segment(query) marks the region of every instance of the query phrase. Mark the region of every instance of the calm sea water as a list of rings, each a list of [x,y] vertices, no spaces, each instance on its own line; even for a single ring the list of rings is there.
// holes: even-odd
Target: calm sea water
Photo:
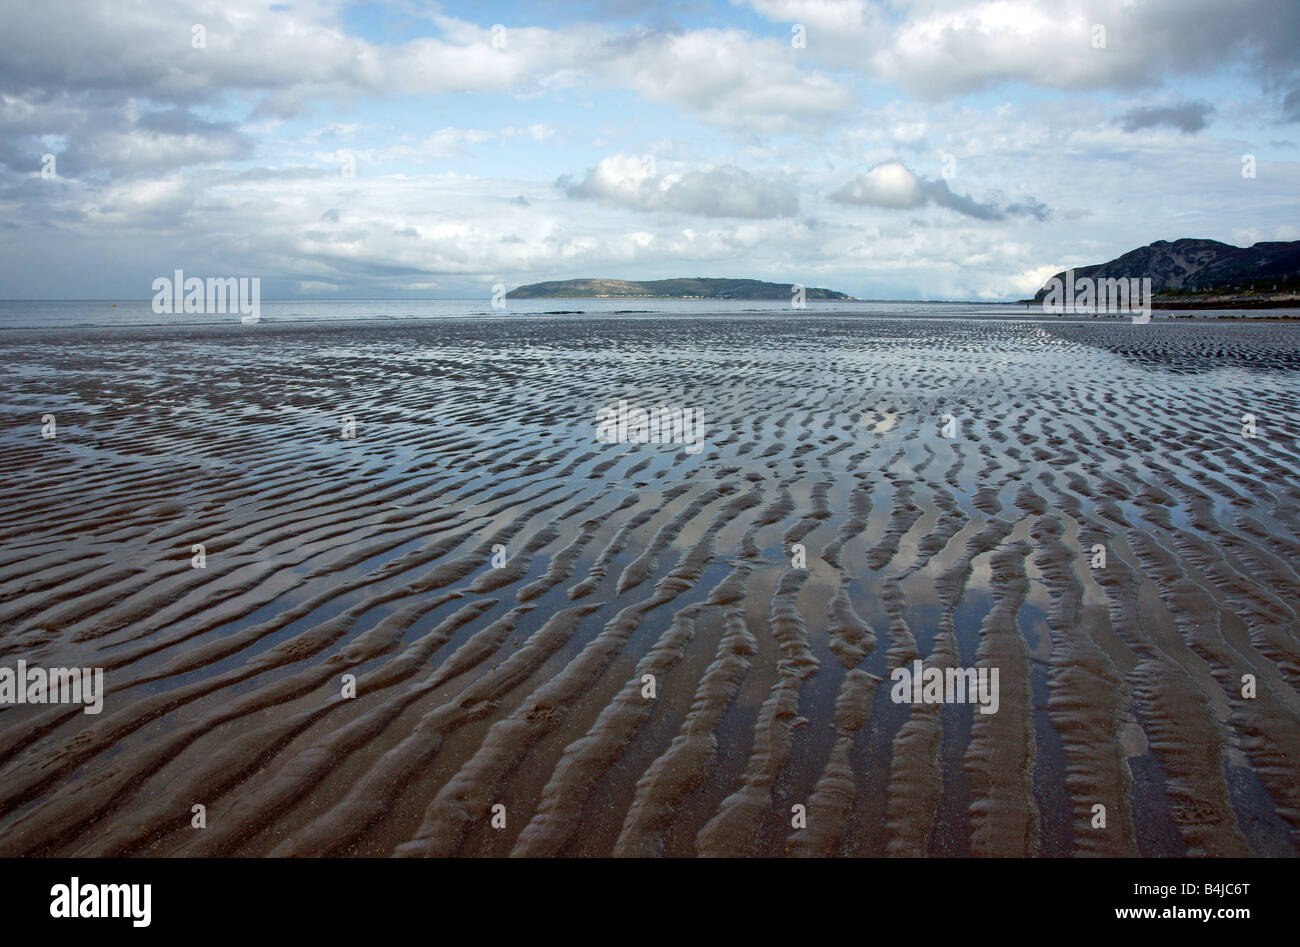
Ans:
[[[506,309],[493,309],[488,298],[466,299],[354,300],[261,300],[261,321],[273,323],[459,318],[509,318],[533,316],[608,315],[630,318],[691,317],[705,315],[736,315],[775,316],[796,314],[787,300],[552,299],[507,301]],[[156,314],[150,300],[0,300],[0,330],[161,325],[192,325],[238,323],[239,314]],[[863,301],[823,302],[809,301],[801,314],[938,317],[1045,317],[1041,310],[1021,304],[914,301]],[[1300,309],[1247,311],[1233,310],[1178,313],[1183,316],[1287,316],[1300,319]]]
[[[349,300],[261,300],[261,320],[276,323],[354,320],[391,320],[469,317],[508,318],[517,316],[617,314],[627,316],[695,316],[705,314],[792,314],[789,300],[540,299],[536,300],[507,300],[506,309],[493,309],[488,298],[469,299]],[[44,301],[0,300],[0,329],[96,327],[154,325],[191,325],[238,322],[238,314],[155,314],[150,300]],[[1005,304],[942,303],[916,301],[884,302],[808,302],[805,313],[896,315],[1025,315],[1025,307]]]

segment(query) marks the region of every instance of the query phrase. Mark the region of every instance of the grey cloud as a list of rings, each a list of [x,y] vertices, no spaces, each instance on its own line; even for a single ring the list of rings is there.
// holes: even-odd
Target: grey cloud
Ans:
[[[1029,198],[1024,201],[1006,205],[1004,209],[1006,216],[1021,216],[1032,217],[1040,222],[1047,221],[1051,216],[1051,212],[1047,205],[1033,198]]]
[[[1125,113],[1120,119],[1122,128],[1128,132],[1157,127],[1170,127],[1189,134],[1197,132],[1206,127],[1208,118],[1214,111],[1214,106],[1208,102],[1185,102],[1168,106],[1151,106],[1135,108]]]
[[[253,140],[232,123],[207,121],[184,108],[141,111],[126,105],[102,105],[92,96],[60,96],[56,103],[35,105],[42,97],[10,99],[0,120],[0,165],[26,173],[44,152],[56,154],[59,175],[125,178],[250,157],[254,151]],[[62,139],[57,146],[48,145],[48,138]]]
[[[992,221],[1005,219],[1008,213],[991,203],[981,203],[968,196],[953,192],[944,180],[923,181],[923,187],[926,195],[935,204],[976,219]]]
[[[233,122],[208,122],[186,109],[172,107],[167,109],[148,112],[141,114],[136,122],[137,127],[151,131],[174,135],[189,134],[212,135],[219,134],[234,135],[239,132]]]
[[[1300,87],[1292,89],[1284,98],[1282,105],[1283,121],[1288,122],[1300,122]]]

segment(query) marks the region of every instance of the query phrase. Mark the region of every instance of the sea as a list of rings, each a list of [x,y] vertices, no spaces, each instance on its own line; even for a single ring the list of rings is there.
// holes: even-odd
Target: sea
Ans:
[[[909,301],[808,301],[804,310],[794,310],[788,300],[637,299],[508,299],[504,308],[493,308],[489,298],[467,299],[301,300],[261,300],[260,321],[271,323],[398,320],[478,317],[559,316],[694,317],[704,315],[858,314],[888,316],[1011,316],[1033,314],[1023,304]],[[151,300],[136,300],[0,300],[0,329],[22,329],[170,325],[195,325],[239,322],[239,314],[155,314]]]
[[[805,309],[795,310],[788,300],[647,299],[509,299],[503,308],[494,308],[488,298],[466,299],[294,300],[262,299],[260,305],[260,322],[270,323],[386,322],[400,320],[541,317],[694,318],[704,316],[739,316],[772,317],[810,315],[939,318],[1026,318],[1056,321],[1086,321],[1088,317],[1048,315],[1038,307],[1014,302],[968,302],[909,300],[808,301]],[[218,325],[240,322],[239,314],[188,313],[156,314],[150,299],[136,300],[0,300],[0,331],[9,330]],[[1300,309],[1206,310],[1157,313],[1156,318],[1242,317],[1247,318],[1300,318]]]

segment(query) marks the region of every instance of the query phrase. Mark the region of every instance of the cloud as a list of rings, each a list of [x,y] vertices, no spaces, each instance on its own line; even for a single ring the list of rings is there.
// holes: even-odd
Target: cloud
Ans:
[[[867,70],[930,99],[971,92],[1004,82],[1020,82],[1042,87],[1073,90],[1126,89],[1157,85],[1169,76],[1204,73],[1208,68],[1239,66],[1269,91],[1300,90],[1300,63],[1293,52],[1300,39],[1300,5],[1288,0],[1241,0],[1228,6],[1216,0],[1152,0],[1143,4],[1122,0],[984,0],[960,4],[940,2],[917,4],[900,15],[881,48],[867,56]]]
[[[788,42],[755,38],[741,30],[705,29],[672,34],[641,30],[607,41],[596,55],[601,64],[595,69],[601,76],[633,89],[647,100],[672,103],[692,109],[712,124],[730,128],[787,131],[823,125],[844,114],[855,102],[851,91],[823,74],[799,69]]]
[[[945,180],[930,180],[923,183],[925,194],[935,204],[979,220],[993,221],[1005,219],[1008,215],[1007,210],[998,208],[994,203],[981,203],[968,196],[955,193],[949,187]]]
[[[748,0],[748,5],[770,21],[788,25],[784,35],[792,35],[794,25],[803,27],[803,48],[799,50],[799,57],[806,62],[821,62],[837,68],[861,69],[864,63],[887,43],[892,31],[891,16],[882,5],[869,0]]]
[[[186,108],[142,109],[133,99],[121,105],[77,105],[64,101],[49,102],[45,97],[33,94],[23,97],[4,95],[0,109],[0,165],[21,173],[30,169],[34,160],[47,151],[57,155],[59,173],[67,177],[94,174],[123,177],[162,173],[192,165],[249,158],[255,152],[254,140],[234,123],[207,121]]]
[[[1130,110],[1119,118],[1124,131],[1130,132],[1162,126],[1174,128],[1188,134],[1195,133],[1206,127],[1208,116],[1214,112],[1214,106],[1205,102],[1186,102],[1173,105],[1139,107]]]
[[[1027,198],[1026,200],[1009,204],[1003,208],[1004,217],[1031,217],[1037,221],[1044,222],[1051,218],[1050,207],[1034,198]]]
[[[859,175],[829,197],[838,203],[854,204],[895,209],[904,209],[922,206],[926,201],[926,193],[920,179],[899,161],[889,161],[875,166],[863,174]]]
[[[1291,0],[1142,0],[932,0],[889,4],[863,0],[746,0],[759,14],[776,23],[804,25],[807,32],[803,60],[856,70],[895,82],[910,92],[931,99],[959,96],[1009,82],[1063,90],[1125,90],[1157,86],[1175,77],[1219,72],[1252,77],[1264,92],[1276,98],[1280,122],[1300,122],[1300,60],[1294,53],[1300,41],[1300,5]]]
[[[577,4],[528,15],[547,28],[511,25],[498,48],[488,27],[423,11],[414,32],[358,35],[354,6],[339,0],[267,6],[265,0],[183,1],[165,9],[136,0],[106,6],[59,0],[26,4],[0,5],[0,296],[148,294],[150,280],[170,267],[263,276],[267,293],[326,283],[357,297],[425,286],[443,292],[592,273],[633,278],[728,272],[813,283],[863,294],[1005,295],[1009,279],[1065,258],[1105,259],[1171,233],[1170,202],[1184,207],[1198,234],[1227,240],[1237,225],[1278,240],[1300,183],[1300,163],[1263,155],[1269,172],[1244,185],[1234,166],[1239,142],[1215,140],[1221,126],[1248,142],[1296,140],[1242,83],[1257,80],[1268,99],[1300,121],[1300,5],[1293,0],[1240,0],[1233,10],[1210,0],[748,0],[753,10],[685,3],[660,18],[643,8],[603,19]],[[1016,84],[1071,91],[1155,87],[1188,74],[1206,77],[1195,92],[1234,114],[1202,134],[1133,135],[1121,126],[1144,102],[1179,107],[1155,96],[1025,94]],[[206,49],[191,47],[191,24],[206,24]],[[41,178],[41,155],[58,157],[58,176]],[[806,26],[806,48],[790,46],[792,23]],[[1107,27],[1106,49],[1090,43],[1094,23]],[[948,154],[957,156],[957,178],[939,176]],[[342,174],[345,154],[357,160],[355,179]],[[659,167],[621,153],[655,153]],[[967,95],[1002,83],[1006,94]]]
[[[690,108],[709,122],[730,127],[810,127],[842,114],[853,102],[849,90],[824,74],[797,66],[788,44],[734,29],[666,30],[579,23],[553,28],[512,26],[496,38],[491,28],[435,13],[428,18],[441,34],[381,45],[347,33],[346,4],[323,0],[276,10],[256,0],[232,0],[217,7],[158,9],[138,1],[108,7],[69,0],[45,0],[40,4],[6,4],[0,10],[0,95],[38,94],[84,105],[132,99],[173,106],[219,105],[240,94],[252,104],[252,114],[286,120],[302,114],[315,101],[471,92],[534,95],[586,85],[631,89],[646,99]],[[550,135],[548,127],[538,123],[520,131],[537,139]],[[193,47],[191,26],[203,24],[205,46]],[[317,133],[348,134],[349,126],[337,122]]]
[[[335,284],[321,281],[309,280],[298,281],[297,289],[299,293],[307,295],[312,295],[324,292],[338,292],[343,288]]]
[[[829,199],[838,203],[892,209],[911,209],[933,204],[978,220],[997,221],[1017,216],[1031,217],[1042,222],[1050,216],[1048,207],[1033,198],[1003,206],[993,203],[982,203],[970,197],[953,192],[946,181],[921,178],[899,161],[892,160],[878,164],[829,195]]]
[[[1283,121],[1290,122],[1300,122],[1300,85],[1299,85],[1285,95],[1282,105],[1283,111]]]
[[[712,217],[769,218],[795,216],[798,212],[798,199],[793,189],[784,182],[766,179],[734,166],[724,165],[702,170],[677,171],[661,175],[655,174],[654,159],[622,154],[605,157],[578,182],[561,177],[556,184],[568,197],[603,201],[642,211],[673,212]]]

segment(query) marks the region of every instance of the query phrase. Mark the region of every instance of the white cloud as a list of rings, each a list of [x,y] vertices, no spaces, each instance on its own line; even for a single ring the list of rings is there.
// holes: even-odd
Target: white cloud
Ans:
[[[600,54],[604,61],[599,73],[635,90],[648,100],[672,103],[689,108],[711,123],[724,127],[769,132],[821,126],[841,115],[854,103],[850,90],[824,75],[800,69],[797,55],[787,42],[754,38],[743,31],[708,29],[676,34],[648,32],[607,42]]]
[[[890,6],[859,0],[750,0],[750,5],[770,20],[783,23],[802,22],[808,29],[806,55],[809,60],[859,68],[868,74],[893,81],[913,93],[935,99],[980,89],[1002,82],[1019,82],[1052,89],[1129,89],[1157,84],[1171,75],[1203,75],[1208,68],[1236,68],[1254,75],[1292,121],[1300,116],[1300,62],[1293,51],[1300,36],[1300,5],[1288,0],[1238,0],[1230,5],[1214,0],[927,0]],[[1095,45],[1096,27],[1104,28],[1105,47]]]
[[[578,182],[563,177],[558,184],[569,197],[606,201],[637,210],[686,213],[710,217],[766,218],[792,216],[798,212],[798,199],[792,188],[782,181],[766,179],[734,166],[726,165],[699,170],[680,170],[656,175],[654,158],[619,154],[605,157]]]
[[[749,0],[749,5],[766,18],[777,23],[803,26],[805,47],[798,51],[800,58],[809,62],[821,62],[839,67],[861,68],[873,53],[882,47],[890,35],[891,26],[883,6],[866,0]]]
[[[925,192],[918,177],[899,161],[889,161],[875,166],[849,182],[832,196],[832,200],[847,203],[898,209],[920,207],[926,200]]]
[[[787,43],[755,38],[741,30],[697,30],[678,34],[573,23],[560,28],[524,27],[507,29],[503,43],[494,45],[492,28],[441,15],[432,17],[442,34],[381,47],[345,33],[341,4],[317,2],[278,12],[255,0],[231,0],[218,6],[156,8],[139,0],[103,6],[66,0],[49,0],[37,5],[12,4],[0,12],[0,93],[11,94],[33,87],[58,89],[63,95],[105,97],[115,94],[189,106],[243,92],[257,100],[259,114],[282,119],[298,114],[310,101],[351,96],[435,95],[459,92],[508,92],[525,96],[594,82],[631,89],[647,99],[685,107],[722,126],[806,127],[839,115],[852,101],[848,91],[824,75],[799,69]],[[191,25],[204,25],[206,46],[198,50],[191,45]]]
[[[298,282],[297,287],[299,292],[306,295],[314,295],[322,293],[335,293],[340,291],[342,287],[332,283],[313,280],[303,280]]]

